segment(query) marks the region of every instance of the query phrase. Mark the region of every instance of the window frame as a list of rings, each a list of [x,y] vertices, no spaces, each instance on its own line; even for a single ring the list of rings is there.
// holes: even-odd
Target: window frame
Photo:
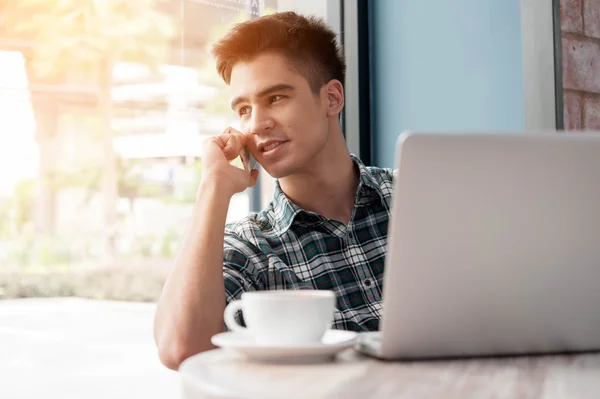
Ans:
[[[554,131],[564,129],[562,66],[562,52],[560,10],[560,0],[521,0],[521,25],[524,98],[525,126],[526,131]]]
[[[372,140],[373,134],[372,107],[372,82],[371,65],[372,61],[371,52],[372,44],[371,24],[373,0],[340,0],[341,6],[342,29],[341,36],[347,68],[345,86],[345,106],[342,115],[342,125],[349,151],[359,157],[363,163],[370,165],[372,161]]]

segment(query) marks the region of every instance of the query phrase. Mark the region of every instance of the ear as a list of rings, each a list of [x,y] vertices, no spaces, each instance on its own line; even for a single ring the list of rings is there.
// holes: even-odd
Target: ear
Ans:
[[[334,79],[327,83],[324,89],[325,89],[327,98],[327,115],[331,117],[337,117],[341,112],[344,106],[344,89],[342,83],[338,80]]]

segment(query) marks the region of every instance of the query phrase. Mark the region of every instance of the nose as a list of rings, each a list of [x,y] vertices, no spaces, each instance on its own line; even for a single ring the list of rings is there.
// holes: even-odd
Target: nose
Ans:
[[[274,125],[274,121],[268,111],[259,107],[254,107],[252,110],[249,129],[251,134],[257,135],[261,135],[269,132],[273,129]]]

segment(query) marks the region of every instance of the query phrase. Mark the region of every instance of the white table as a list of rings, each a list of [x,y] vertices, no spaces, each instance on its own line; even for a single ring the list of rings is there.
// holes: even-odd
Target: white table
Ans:
[[[419,398],[600,398],[600,354],[585,354],[569,356],[546,356],[440,361],[408,362],[389,362],[372,359],[361,355],[350,349],[339,354],[333,362],[307,365],[285,365],[252,363],[237,355],[220,349],[215,349],[192,357],[180,370],[183,399],[226,398],[309,398],[313,399],[324,398],[364,399]]]

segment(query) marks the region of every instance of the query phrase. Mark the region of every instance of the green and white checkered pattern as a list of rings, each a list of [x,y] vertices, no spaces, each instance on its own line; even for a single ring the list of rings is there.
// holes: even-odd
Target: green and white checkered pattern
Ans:
[[[337,309],[334,316],[333,328],[357,331],[378,331],[381,312],[382,286],[393,182],[392,170],[364,166],[358,158],[352,155],[353,160],[360,171],[360,179],[351,220],[347,226],[337,221],[327,219],[315,213],[306,211],[291,202],[276,183],[274,198],[267,208],[258,214],[254,213],[239,221],[226,225],[224,252],[224,278],[227,303],[239,298],[244,291],[287,289],[323,289],[336,291],[337,297]]]

